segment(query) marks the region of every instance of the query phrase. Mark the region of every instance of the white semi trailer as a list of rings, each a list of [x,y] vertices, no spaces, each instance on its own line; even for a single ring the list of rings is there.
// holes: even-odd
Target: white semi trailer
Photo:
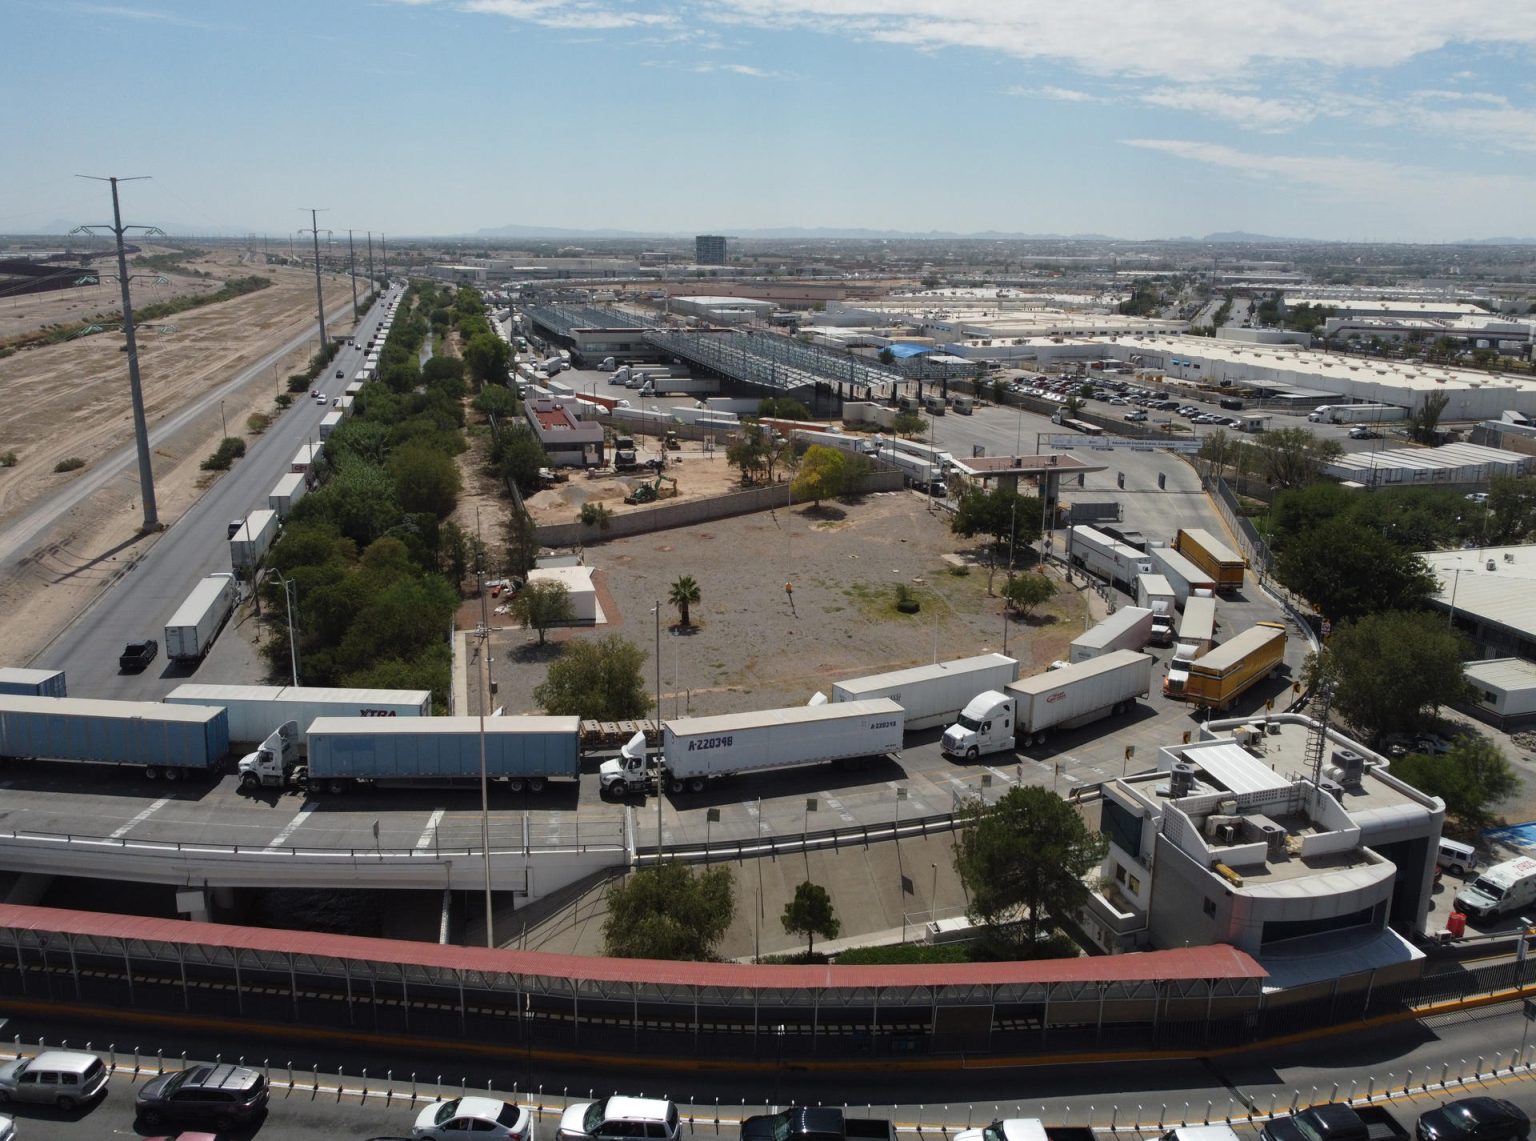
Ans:
[[[241,744],[262,743],[277,726],[289,721],[297,722],[299,743],[305,743],[310,724],[319,717],[428,717],[431,712],[431,691],[350,689],[314,687],[184,684],[176,687],[164,699],[165,703],[222,707],[228,712],[230,741]]]
[[[231,614],[238,599],[239,590],[233,574],[217,573],[202,579],[170,618],[164,629],[166,654],[171,661],[186,664],[200,661],[207,653],[214,639]]]
[[[1091,527],[1079,525],[1069,528],[1069,559],[1072,564],[1127,590],[1134,591],[1137,576],[1155,571],[1152,561],[1146,554]]]
[[[1093,627],[1071,643],[1069,656],[1072,663],[1084,662],[1116,650],[1141,650],[1151,639],[1154,615],[1148,607],[1123,607]]]
[[[898,703],[905,712],[905,731],[910,732],[951,723],[972,697],[981,689],[998,689],[1018,678],[1019,661],[999,654],[987,654],[841,681],[833,685],[833,704],[887,698]]]
[[[1145,574],[1137,576],[1136,589],[1137,605],[1151,610],[1153,614],[1153,626],[1150,641],[1152,645],[1165,646],[1171,645],[1177,624],[1177,596],[1167,578],[1161,574]]]
[[[1150,690],[1152,656],[1128,650],[1117,650],[1085,662],[1073,664],[1010,684],[1001,690],[979,694],[964,708],[957,722],[945,731],[940,748],[946,754],[970,759],[1027,743],[1042,744],[1050,729],[1079,727],[1112,713],[1124,712]]]
[[[899,753],[903,742],[904,714],[901,706],[888,698],[868,701],[817,704],[716,716],[677,719],[664,723],[663,754],[647,763],[643,750],[626,747],[622,758],[604,762],[600,769],[601,791],[609,795],[654,789],[660,784],[673,792],[700,791],[713,780],[744,774],[835,761],[850,769],[862,768],[869,758]]]

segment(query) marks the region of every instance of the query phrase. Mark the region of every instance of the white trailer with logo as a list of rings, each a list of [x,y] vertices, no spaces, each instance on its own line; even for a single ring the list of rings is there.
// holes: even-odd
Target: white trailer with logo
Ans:
[[[370,717],[375,718],[426,717],[431,715],[431,691],[405,690],[377,690],[315,687],[182,684],[165,696],[164,703],[222,707],[228,712],[230,741],[241,744],[261,743],[284,722],[297,722],[300,743],[306,742],[309,725],[318,717]]]
[[[1137,576],[1155,571],[1149,556],[1089,526],[1077,525],[1069,529],[1068,557],[1072,564],[1129,592],[1134,591]]]
[[[833,704],[887,698],[900,704],[905,713],[905,731],[910,732],[951,723],[972,697],[983,689],[999,689],[1018,678],[1019,664],[1016,659],[993,653],[839,681],[833,686]]]
[[[604,762],[600,769],[601,791],[610,794],[655,787],[658,781],[674,792],[702,790],[709,781],[732,776],[834,761],[849,769],[861,769],[870,759],[898,753],[903,745],[904,712],[898,703],[883,697],[875,700],[817,704],[707,717],[684,718],[664,722],[663,754],[647,764],[643,750],[626,749],[623,758]]]

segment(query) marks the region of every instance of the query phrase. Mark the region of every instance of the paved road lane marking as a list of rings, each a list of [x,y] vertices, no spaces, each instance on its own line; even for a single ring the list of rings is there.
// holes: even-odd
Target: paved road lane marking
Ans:
[[[172,798],[166,796],[155,801],[149,807],[142,811],[109,834],[109,839],[118,839],[123,837],[135,827],[167,804],[171,802]]]
[[[432,813],[415,846],[418,851],[432,846],[436,836],[439,825],[445,813],[444,809],[439,808]]]
[[[312,802],[306,804],[300,808],[294,817],[272,840],[265,851],[271,853],[283,847],[289,838],[305,821],[308,815],[316,809],[316,804]]]

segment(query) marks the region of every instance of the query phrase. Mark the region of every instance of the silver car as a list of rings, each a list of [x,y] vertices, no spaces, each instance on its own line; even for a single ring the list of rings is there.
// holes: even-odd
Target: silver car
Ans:
[[[65,1111],[92,1101],[104,1091],[110,1076],[105,1064],[95,1054],[75,1051],[47,1050],[31,1058],[22,1058],[0,1066],[0,1102],[22,1102],[51,1104]]]

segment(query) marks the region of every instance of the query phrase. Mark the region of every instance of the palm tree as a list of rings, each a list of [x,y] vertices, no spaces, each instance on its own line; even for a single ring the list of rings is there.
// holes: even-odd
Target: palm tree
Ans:
[[[678,608],[680,616],[680,625],[685,628],[691,626],[689,609],[691,605],[699,602],[701,598],[700,587],[692,576],[685,575],[675,580],[670,589],[669,602]]]

